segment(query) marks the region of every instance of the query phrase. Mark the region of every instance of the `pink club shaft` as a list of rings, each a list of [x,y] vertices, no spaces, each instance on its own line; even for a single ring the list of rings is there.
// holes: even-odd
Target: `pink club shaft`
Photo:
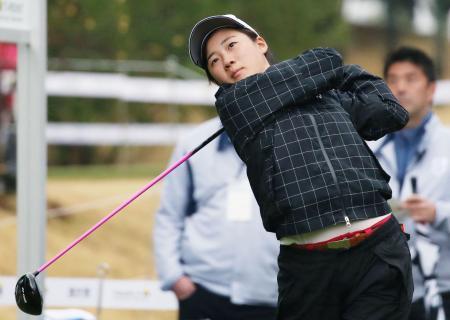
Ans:
[[[223,132],[225,130],[221,128],[207,139],[201,144],[193,150],[184,155],[183,157],[164,171],[142,188],[131,196],[130,198],[126,200],[110,213],[99,221],[92,227],[75,240],[64,249],[44,264],[36,271],[36,275],[40,273],[46,269],[70,250],[80,242],[113,217],[132,202],[154,185],[160,181],[180,165],[186,161],[198,151],[201,149]]]

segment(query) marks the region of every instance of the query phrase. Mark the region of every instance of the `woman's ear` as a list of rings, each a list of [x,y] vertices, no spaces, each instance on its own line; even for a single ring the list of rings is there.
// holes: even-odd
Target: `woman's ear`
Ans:
[[[257,38],[255,40],[257,46],[259,47],[263,54],[266,54],[268,50],[268,45],[265,40],[261,36],[257,36]]]

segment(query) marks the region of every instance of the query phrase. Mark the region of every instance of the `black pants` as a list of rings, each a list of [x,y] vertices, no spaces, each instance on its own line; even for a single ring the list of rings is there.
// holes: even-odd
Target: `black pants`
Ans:
[[[281,246],[278,264],[280,268],[278,279],[279,291],[278,314],[278,320],[310,320],[314,319],[323,320],[388,320],[407,319],[410,309],[413,287],[410,255],[405,234],[401,232],[398,222],[393,217],[358,246],[349,249],[318,251],[309,251],[287,246]]]
[[[411,309],[409,320],[427,320],[427,318],[423,299],[419,299],[412,304]],[[450,292],[446,292],[446,293],[441,294],[445,316],[446,319],[450,320]]]
[[[238,320],[275,320],[276,316],[276,308],[268,306],[238,305],[231,303],[229,297],[218,295],[209,291],[196,283],[197,289],[193,295],[186,299],[179,302],[179,319],[182,320]]]

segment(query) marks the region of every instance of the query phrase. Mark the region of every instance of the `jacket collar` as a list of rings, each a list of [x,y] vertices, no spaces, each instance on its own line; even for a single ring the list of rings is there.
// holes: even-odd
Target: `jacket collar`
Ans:
[[[225,151],[227,148],[232,147],[232,144],[229,137],[225,131],[219,136],[219,138],[217,146],[217,150],[220,152]]]
[[[441,125],[439,118],[432,111],[431,114],[427,120],[424,124],[425,131],[420,143],[417,149],[415,161],[420,161],[425,154],[433,134],[436,128]],[[378,143],[375,146],[373,150],[374,155],[378,157],[384,157],[387,162],[392,166],[395,162],[394,158],[395,154],[392,143],[393,141],[393,134],[389,134],[384,137],[380,139]],[[390,151],[392,147],[393,152],[387,151],[386,149],[387,147]]]

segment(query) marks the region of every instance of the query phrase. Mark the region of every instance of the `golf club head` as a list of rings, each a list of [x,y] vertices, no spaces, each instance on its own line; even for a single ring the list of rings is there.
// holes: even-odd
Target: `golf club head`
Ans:
[[[39,315],[42,313],[43,305],[43,300],[37,284],[35,277],[37,273],[33,274],[31,273],[27,273],[21,277],[20,277],[16,284],[15,291],[15,297],[17,306],[24,312],[31,315]]]

